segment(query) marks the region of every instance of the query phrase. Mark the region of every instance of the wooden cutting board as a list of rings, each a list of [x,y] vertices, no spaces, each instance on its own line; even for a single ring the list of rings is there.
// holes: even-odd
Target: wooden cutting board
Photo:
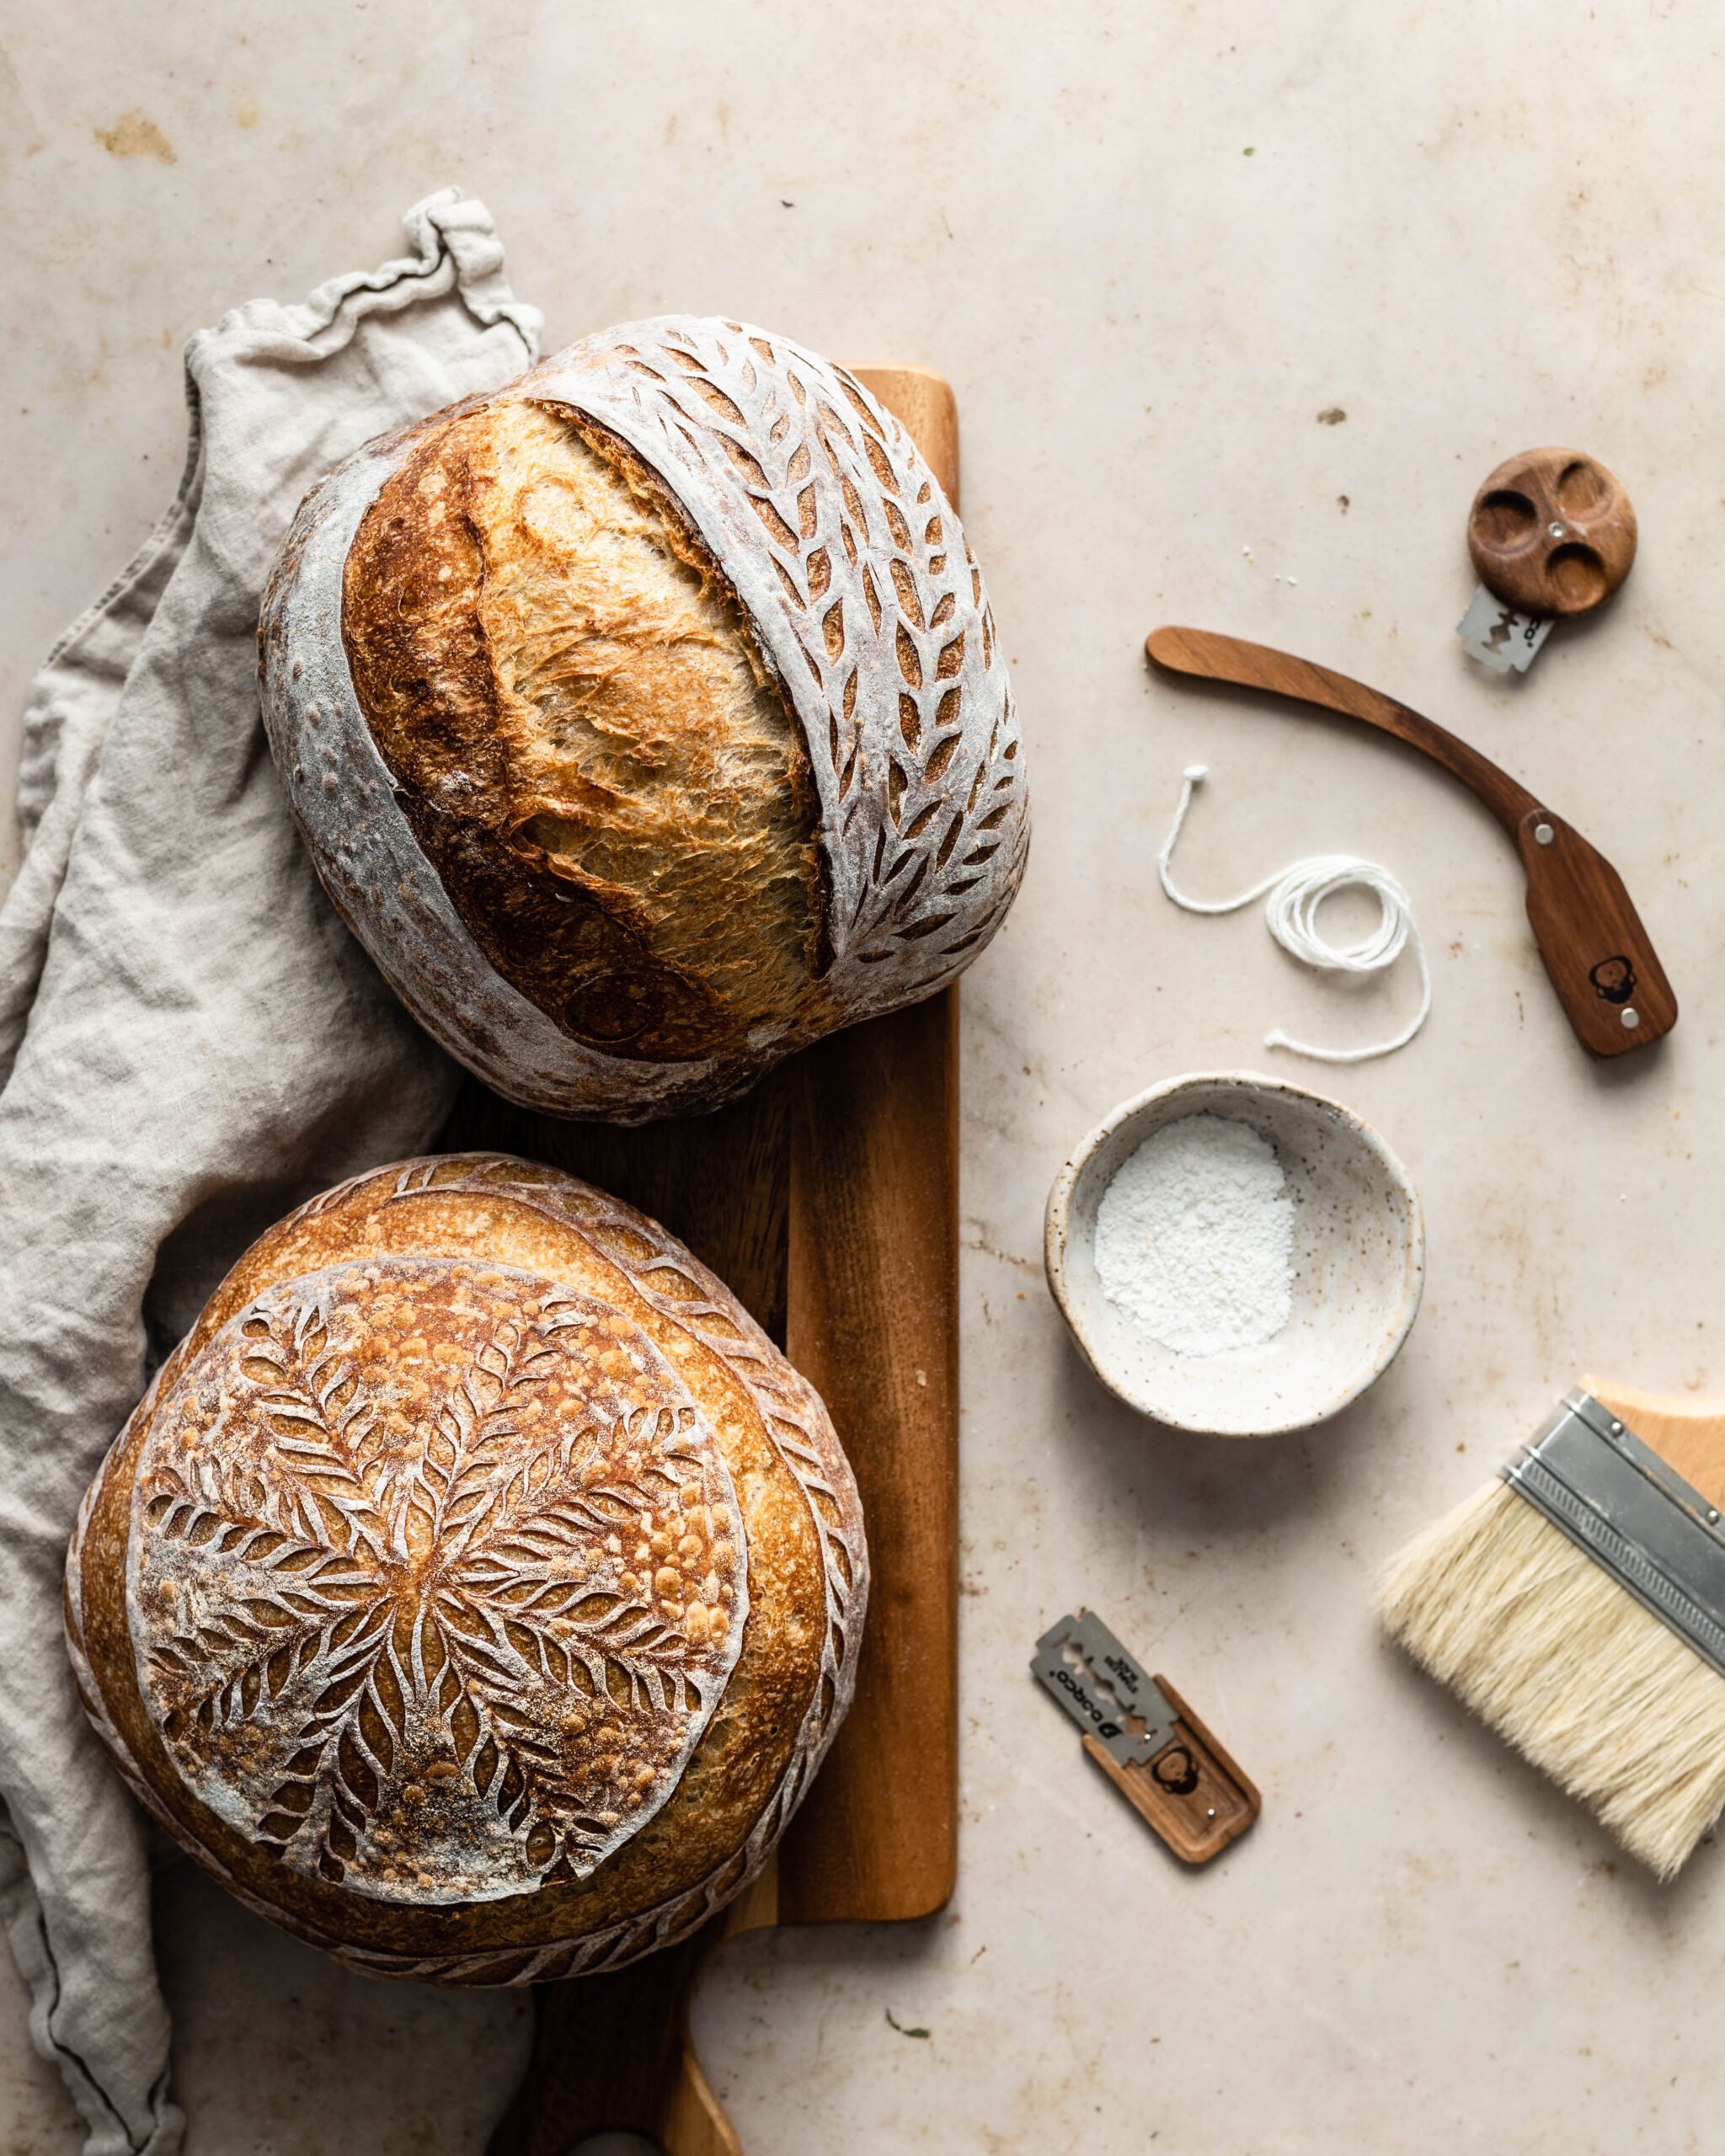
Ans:
[[[916,1007],[840,1033],[773,1072],[746,1100],[715,1115],[628,1129],[563,1123],[513,1107],[470,1081],[443,1141],[450,1150],[491,1146],[550,1162],[605,1187],[662,1221],[724,1278],[823,1395],[858,1478],[870,1545],[873,1586],[853,1708],[773,1862],[740,1901],[689,1940],[616,1972],[543,1987],[537,1993],[534,2048],[523,2085],[489,2144],[489,2156],[563,2156],[590,2133],[626,2129],[657,2141],[669,2156],[741,2156],[740,2146],[687,2041],[687,2002],[697,1971],[718,1940],[768,1924],[920,1919],[941,1909],[954,1885],[957,1826],[957,1465],[958,992],[955,987]],[[944,379],[921,368],[862,368],[858,376],[910,430],[956,507],[959,475],[956,403]]]

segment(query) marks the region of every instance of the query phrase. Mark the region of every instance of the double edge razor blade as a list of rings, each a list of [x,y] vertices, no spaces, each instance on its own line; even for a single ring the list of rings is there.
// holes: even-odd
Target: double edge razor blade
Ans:
[[[1058,1620],[1038,1641],[1032,1672],[1087,1734],[1093,1737],[1120,1767],[1146,1765],[1169,1742],[1176,1716],[1159,1687],[1094,1613],[1085,1610]]]
[[[1151,1674],[1093,1612],[1082,1609],[1058,1620],[1039,1639],[1030,1666],[1035,1677],[1084,1733],[1084,1749],[1173,1853],[1189,1865],[1206,1862],[1252,1826],[1262,1806],[1257,1790],[1163,1676]]]
[[[1554,618],[1525,615],[1498,599],[1482,585],[1477,588],[1457,630],[1467,655],[1494,673],[1525,672],[1548,637]]]

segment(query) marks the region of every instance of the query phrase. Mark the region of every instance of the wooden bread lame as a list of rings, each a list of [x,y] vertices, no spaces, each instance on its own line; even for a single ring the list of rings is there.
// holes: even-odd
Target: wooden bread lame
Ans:
[[[1578,1038],[1595,1055],[1612,1058],[1649,1045],[1671,1031],[1678,1015],[1675,995],[1622,880],[1609,862],[1577,831],[1508,774],[1466,743],[1407,706],[1322,665],[1246,640],[1191,628],[1169,627],[1156,629],[1146,641],[1147,655],[1158,665],[1182,674],[1285,696],[1372,726],[1421,751],[1469,787],[1515,842],[1526,876],[1526,910],[1546,969]]]
[[[1172,1738],[1154,1758],[1141,1764],[1121,1765],[1094,1735],[1082,1737],[1083,1749],[1172,1851],[1188,1865],[1206,1863],[1251,1828],[1263,1808],[1259,1791],[1221,1743],[1197,1716],[1165,1676],[1157,1672],[1153,1680],[1178,1718]]]
[[[1615,594],[1626,578],[1637,547],[1637,514],[1620,480],[1598,461],[1571,448],[1546,447],[1519,453],[1498,464],[1482,483],[1471,509],[1466,530],[1475,572],[1491,595],[1525,615],[1575,618],[1592,612]]]
[[[938,1912],[954,1886],[957,1831],[957,1353],[958,990],[837,1033],[772,1071],[745,1101],[714,1114],[633,1128],[563,1123],[509,1107],[470,1080],[445,1145],[497,1145],[554,1163],[628,1199],[664,1223],[724,1278],[825,1397],[863,1497],[873,1574],[855,1702],[813,1789],[768,1867],[742,1898],[691,1939],[616,1971],[539,1988],[532,2053],[520,2090],[490,2142],[489,2156],[564,2156],[586,2136],[609,2130],[637,2132],[673,2156],[741,2156],[741,2144],[706,2079],[687,2036],[688,1999],[704,1958],[721,1940],[776,1923],[906,1921]],[[953,392],[939,375],[911,367],[854,370],[909,430],[956,506],[959,439]]]

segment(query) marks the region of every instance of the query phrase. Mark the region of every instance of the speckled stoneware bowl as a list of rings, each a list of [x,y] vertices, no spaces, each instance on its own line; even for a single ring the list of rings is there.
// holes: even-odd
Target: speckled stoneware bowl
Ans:
[[[1375,1132],[1338,1103],[1274,1079],[1243,1072],[1183,1076],[1155,1087],[1119,1107],[1080,1143],[1055,1181],[1045,1212],[1045,1265],[1052,1293],[1080,1348],[1099,1379],[1130,1406],[1174,1428],[1233,1437],[1280,1435],[1323,1422],[1360,1395],[1392,1361],[1413,1322],[1423,1280],[1423,1230],[1418,1195],[1400,1161]],[[1233,1118],[1247,1124],[1276,1150],[1294,1210],[1292,1314],[1280,1331],[1264,1345],[1200,1357],[1183,1356],[1157,1343],[1103,1293],[1093,1257],[1098,1204],[1114,1175],[1155,1130],[1192,1114]]]

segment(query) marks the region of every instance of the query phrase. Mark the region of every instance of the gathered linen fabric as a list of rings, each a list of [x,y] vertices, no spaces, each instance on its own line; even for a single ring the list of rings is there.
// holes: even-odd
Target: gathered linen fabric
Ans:
[[[451,188],[408,212],[409,257],[323,284],[301,305],[254,301],[191,339],[185,357],[191,448],[179,494],[134,561],[56,645],[30,691],[19,802],[25,857],[0,913],[0,1917],[31,1995],[34,2041],[61,2069],[88,2125],[87,2156],[171,2156],[183,2124],[168,2090],[168,2025],[152,1961],[146,1824],[83,1716],[63,1639],[61,1577],[80,1497],[159,1361],[252,1237],[297,1203],[349,1174],[425,1148],[449,1112],[459,1073],[403,1011],[324,896],[289,815],[259,718],[256,634],[262,584],[300,501],[316,479],[371,436],[512,378],[536,357],[540,317],[511,296],[489,212]]]

